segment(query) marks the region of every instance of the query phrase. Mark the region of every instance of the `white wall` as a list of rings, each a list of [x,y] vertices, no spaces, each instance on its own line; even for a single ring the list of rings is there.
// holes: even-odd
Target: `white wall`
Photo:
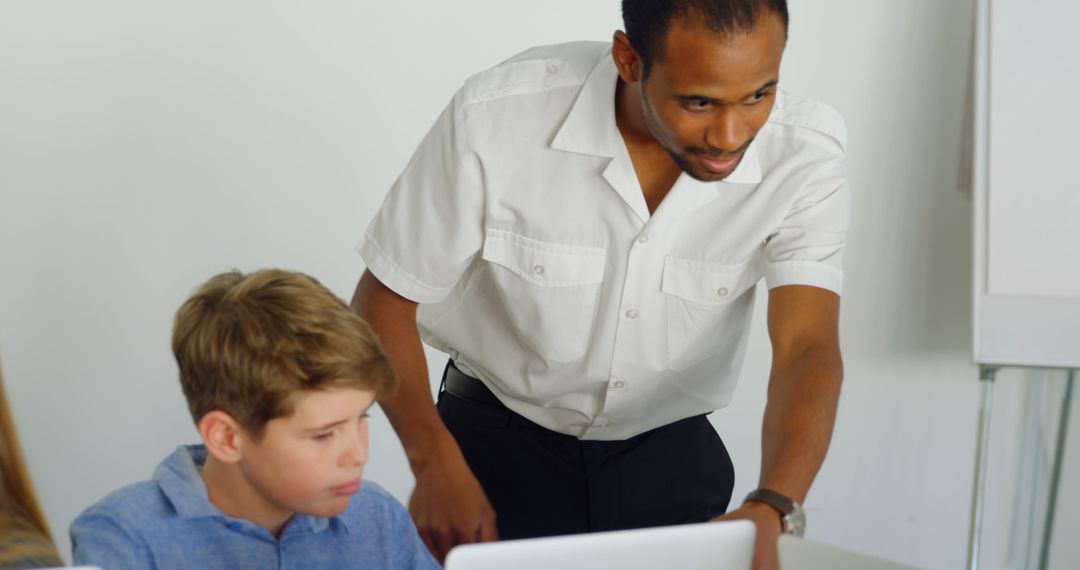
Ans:
[[[4,373],[38,489],[65,551],[67,526],[80,510],[120,485],[145,478],[175,444],[194,439],[167,344],[172,313],[193,287],[217,271],[278,266],[310,272],[346,299],[363,267],[352,246],[424,132],[464,77],[532,45],[579,39],[607,40],[620,24],[617,2],[475,0],[394,2],[160,0],[75,2],[9,0],[0,4],[0,330]],[[847,377],[832,451],[809,498],[811,538],[927,568],[958,568],[964,564],[978,394],[970,353],[970,206],[960,192],[962,133],[972,16],[972,0],[795,0],[782,84],[787,90],[831,103],[847,118],[854,206],[842,324]],[[1023,421],[1022,376],[999,387],[985,568],[1016,568],[1008,551],[1019,442],[1010,436]],[[737,461],[737,496],[751,490],[757,478],[758,432],[769,358],[761,311],[735,405],[712,416]],[[373,427],[373,462],[366,473],[405,501],[413,480],[386,420],[378,417]],[[1058,556],[1064,569],[1080,560],[1075,551]]]

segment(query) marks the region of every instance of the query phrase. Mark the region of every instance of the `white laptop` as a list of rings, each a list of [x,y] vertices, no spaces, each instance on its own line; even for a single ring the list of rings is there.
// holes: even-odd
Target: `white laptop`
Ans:
[[[594,533],[545,538],[515,540],[458,546],[446,558],[445,570],[594,570],[608,568],[623,570],[653,570],[669,568],[683,570],[750,570],[756,529],[750,521],[693,524],[633,530]]]

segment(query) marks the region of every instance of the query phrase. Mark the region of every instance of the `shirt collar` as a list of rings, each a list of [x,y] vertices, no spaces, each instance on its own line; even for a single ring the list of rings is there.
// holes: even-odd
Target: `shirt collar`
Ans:
[[[625,146],[617,127],[615,117],[615,95],[618,75],[609,48],[604,53],[585,81],[568,115],[551,143],[551,149],[598,156],[615,157],[620,153],[619,145]],[[723,182],[741,184],[756,184],[761,182],[762,176],[755,141],[747,149],[739,165]]]
[[[252,522],[227,516],[209,500],[207,488],[199,472],[200,467],[206,463],[207,451],[204,445],[194,445],[180,446],[157,467],[152,479],[159,487],[181,519],[212,518],[219,519],[235,531],[247,526],[256,527]],[[338,517],[329,518],[312,516],[297,513],[288,522],[281,537],[283,539],[292,534],[305,531],[316,533],[328,528],[332,520],[347,532],[348,528],[344,521]]]
[[[586,79],[568,115],[551,143],[552,149],[598,156],[616,157],[618,146],[624,144],[618,131],[615,120],[615,92],[618,74],[611,58],[611,49],[607,49]]]
[[[160,488],[181,518],[192,518],[224,516],[222,512],[209,501],[207,488],[199,473],[199,468],[204,465],[207,458],[207,452],[204,445],[192,445],[188,446],[180,446],[158,466],[153,476],[153,480]]]

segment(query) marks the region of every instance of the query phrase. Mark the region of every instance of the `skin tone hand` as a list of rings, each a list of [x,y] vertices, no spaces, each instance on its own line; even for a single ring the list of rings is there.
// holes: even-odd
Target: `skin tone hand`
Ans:
[[[398,390],[392,400],[380,402],[403,445],[416,479],[416,484],[408,507],[422,539],[437,560],[442,564],[450,549],[460,544],[498,540],[495,512],[480,485],[468,466],[457,444],[439,417],[430,391],[428,371],[416,323],[417,304],[394,293],[366,270],[357,286],[352,302],[353,309],[370,324],[377,334],[399,380]]]
[[[716,518],[712,521],[750,520],[755,524],[757,531],[752,566],[752,570],[780,570],[777,546],[777,542],[782,532],[782,523],[779,513],[771,507],[762,503],[748,502],[738,509]]]
[[[495,522],[495,513],[479,484],[458,451],[456,457],[449,455],[444,465],[429,465],[416,472],[416,485],[409,503],[409,510],[423,540],[438,561],[443,564],[448,553],[453,547],[462,544],[493,541],[498,539]]]

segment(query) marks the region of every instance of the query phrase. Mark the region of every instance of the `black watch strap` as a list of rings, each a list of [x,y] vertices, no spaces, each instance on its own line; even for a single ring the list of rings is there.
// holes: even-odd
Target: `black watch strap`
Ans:
[[[792,513],[795,508],[795,502],[791,499],[777,492],[768,489],[760,488],[748,494],[743,503],[751,501],[764,503],[774,508],[782,515],[787,515]]]

